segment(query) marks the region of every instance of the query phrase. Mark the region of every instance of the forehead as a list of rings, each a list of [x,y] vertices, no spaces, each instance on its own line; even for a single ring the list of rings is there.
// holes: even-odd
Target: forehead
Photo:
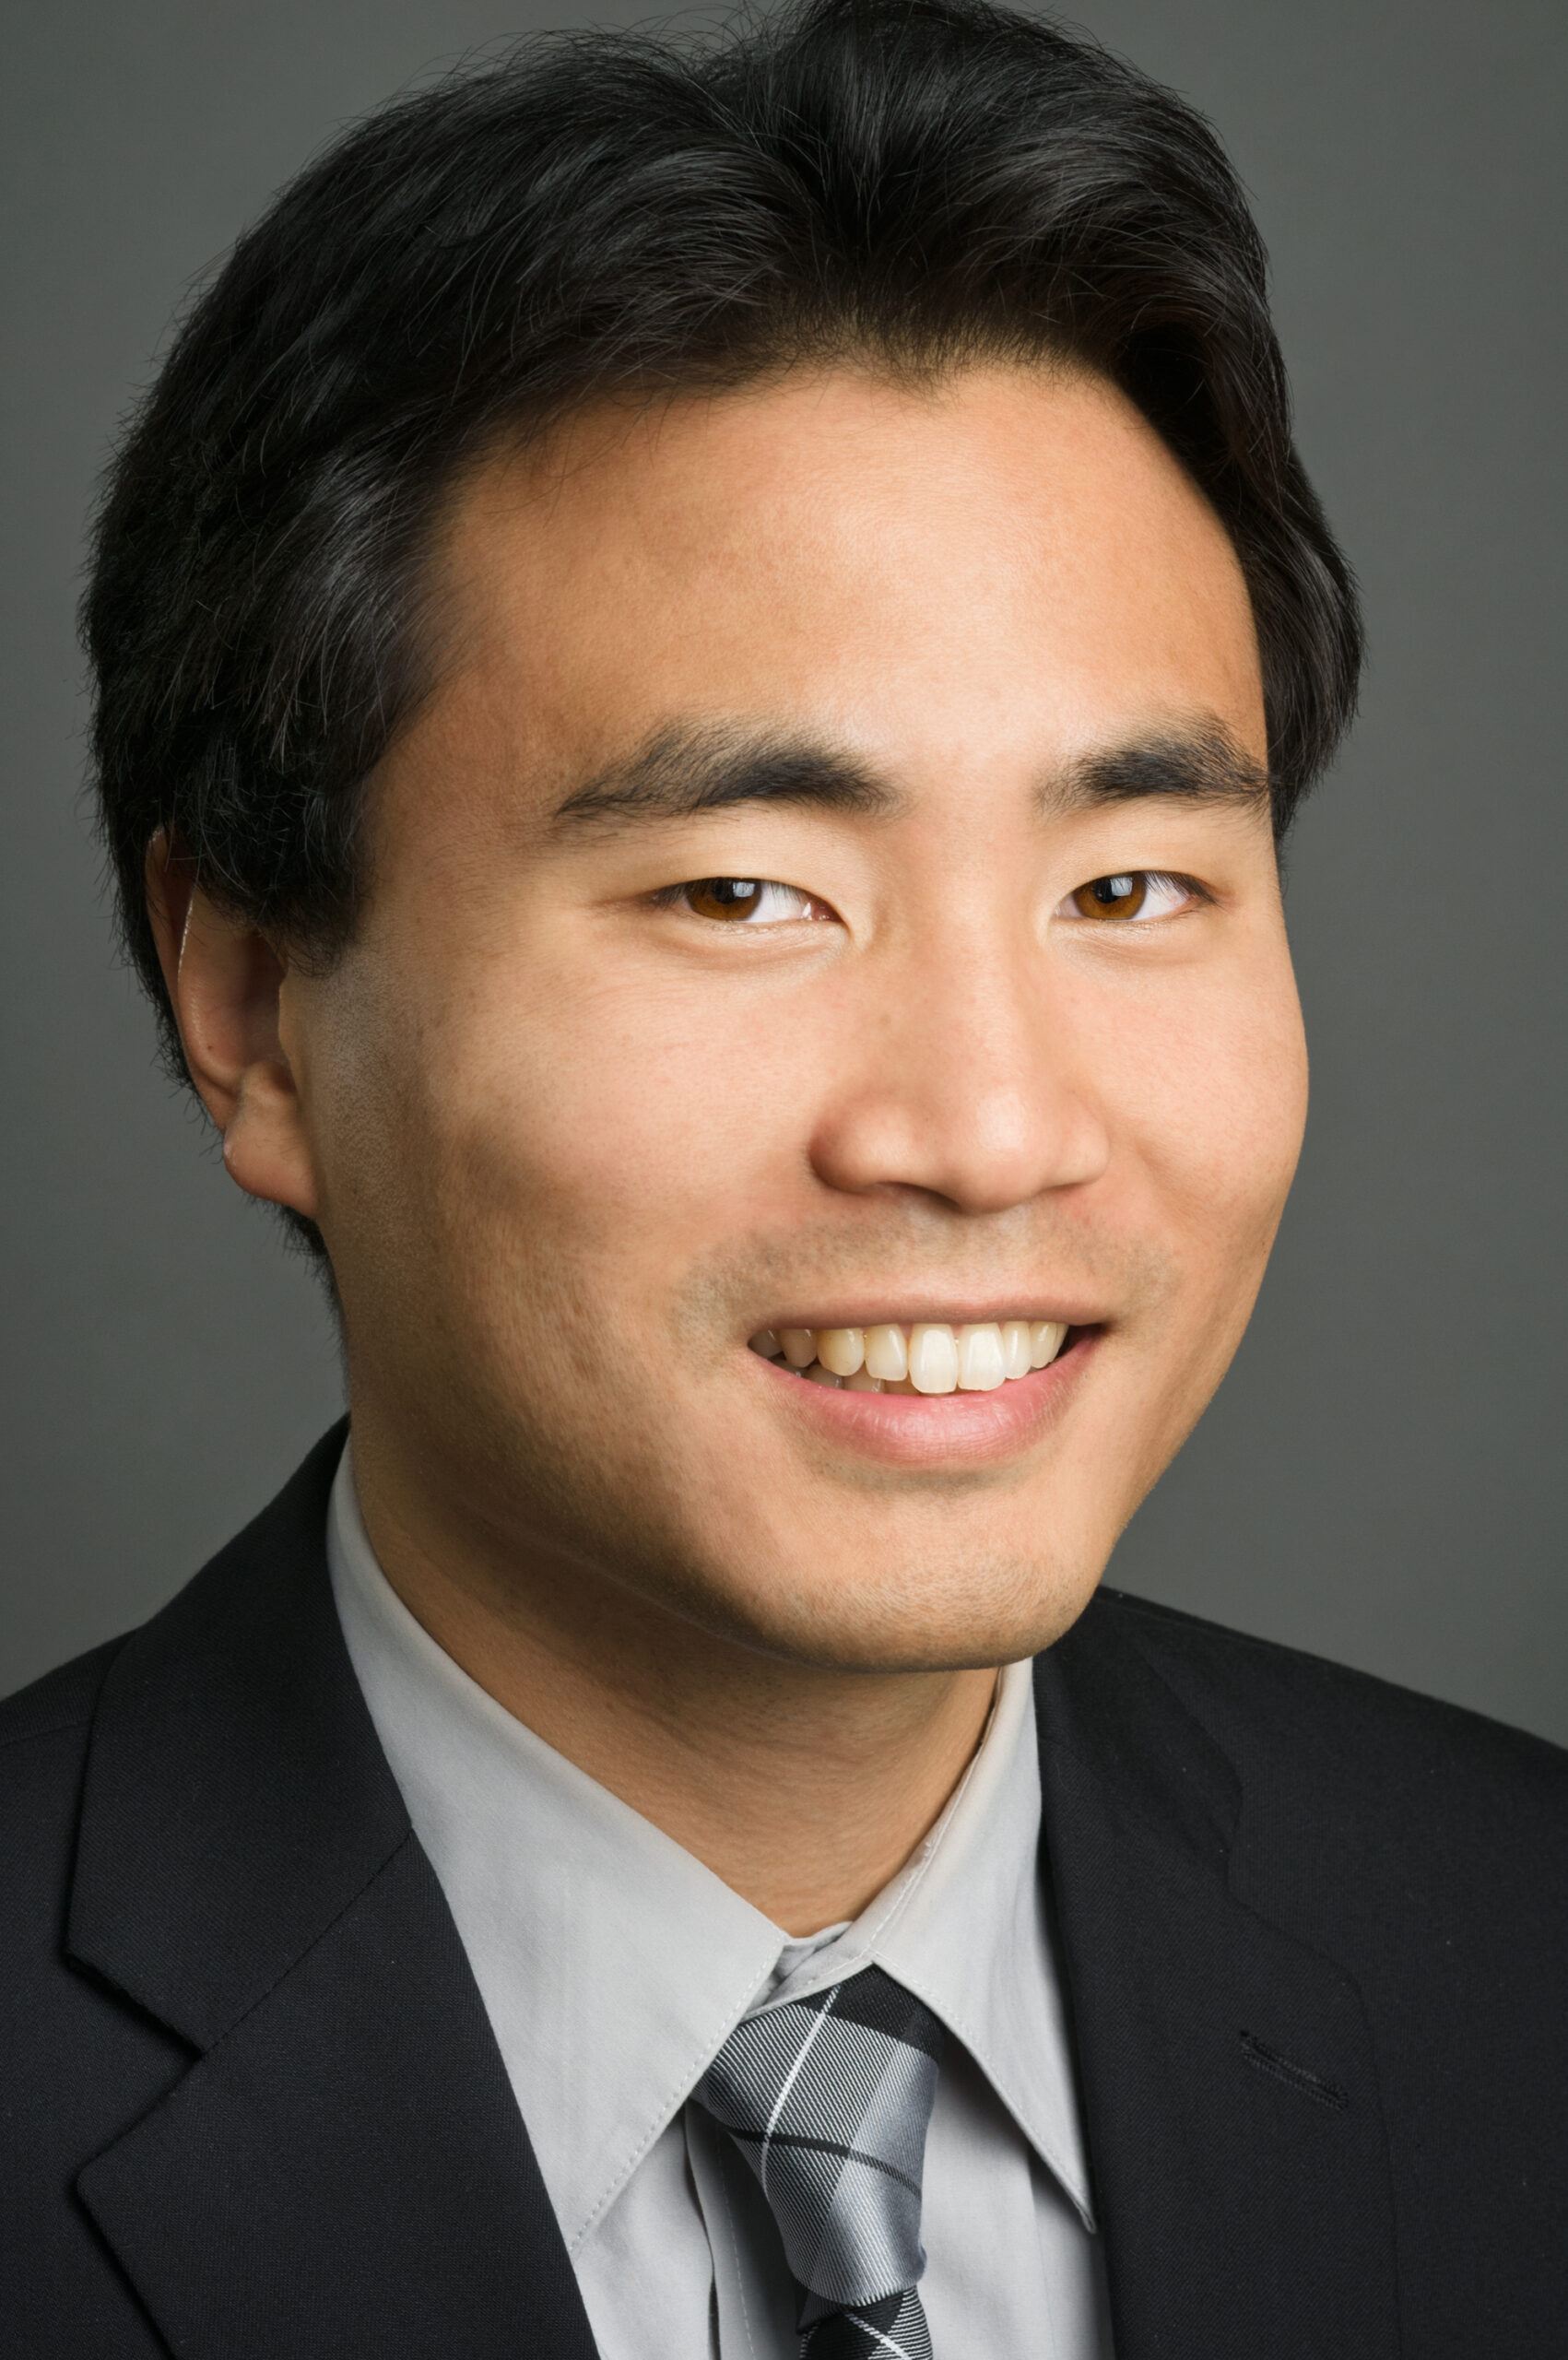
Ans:
[[[1242,747],[1263,755],[1262,690],[1249,600],[1224,527],[1155,432],[1117,390],[1088,375],[1036,367],[971,369],[915,388],[842,367],[734,392],[583,413],[542,448],[494,457],[467,483],[449,519],[441,569],[456,631],[451,688],[475,726],[526,739],[536,759],[589,767],[643,739],[670,715],[831,729],[914,770],[978,758],[1057,761],[1199,711],[1218,716]]]

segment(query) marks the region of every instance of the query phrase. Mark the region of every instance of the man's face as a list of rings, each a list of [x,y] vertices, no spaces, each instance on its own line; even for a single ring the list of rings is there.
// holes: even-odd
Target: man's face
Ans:
[[[344,1302],[358,1461],[507,1584],[602,1610],[625,1587],[766,1651],[840,1667],[992,1665],[1047,1645],[1081,1610],[1124,1524],[1209,1398],[1250,1313],[1300,1145],[1306,1073],[1265,801],[1246,782],[1266,758],[1258,662],[1246,593],[1223,529],[1154,434],[1118,394],[1081,376],[996,368],[905,390],[843,368],[731,395],[585,416],[543,454],[495,459],[471,478],[451,515],[438,570],[442,682],[371,784],[369,901],[354,947],[328,976],[287,981],[283,1033],[301,1087],[314,1196]],[[1067,1344],[1052,1364],[989,1389],[928,1394],[829,1387],[750,1348],[763,1330],[1065,1322]]]

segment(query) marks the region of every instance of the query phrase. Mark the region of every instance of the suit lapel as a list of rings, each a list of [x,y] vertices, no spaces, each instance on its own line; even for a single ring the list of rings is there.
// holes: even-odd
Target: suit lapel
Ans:
[[[342,1646],[326,1575],[322,1533],[341,1431],[321,1446],[277,1502],[122,1652],[104,1688],[89,1756],[68,1937],[70,1953],[188,2040],[194,2063],[166,2098],[78,2177],[78,2193],[180,2360],[417,2359],[442,2351],[484,2360],[531,2351],[590,2360],[595,2350],[569,2261],[449,1911],[404,1811]]]
[[[1369,2036],[1357,1992],[1340,1969],[1243,1905],[1230,1882],[1244,1800],[1231,1764],[1138,1647],[1112,1602],[1100,1601],[1036,1667],[1046,1847],[1068,1985],[1119,2360],[1388,2360],[1398,2351],[1392,2219],[1379,2095]]]

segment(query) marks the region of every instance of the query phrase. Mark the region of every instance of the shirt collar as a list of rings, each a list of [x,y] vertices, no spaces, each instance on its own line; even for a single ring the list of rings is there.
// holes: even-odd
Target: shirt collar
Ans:
[[[758,2006],[808,1994],[875,1962],[916,1993],[966,2047],[1090,2227],[1088,2176],[1073,2090],[1066,2024],[1039,1870],[1040,1792],[1030,1667],[1007,1668],[984,1740],[954,1798],[910,1861],[851,1926],[796,1943],[678,1844],[543,1741],[480,1689],[424,1631],[381,1573],[360,1516],[346,1447],[328,1508],[327,1558],[348,1652],[413,1825],[448,1899],[569,2249],[577,2252],[743,2016]]]
[[[1004,1668],[983,1741],[942,1816],[902,1870],[851,1926],[778,1979],[770,2001],[806,1997],[874,1963],[919,1997],[964,2046],[1091,2231],[1094,2227],[1065,2005],[1040,1858],[1041,1799],[1032,1665],[1022,1661]]]

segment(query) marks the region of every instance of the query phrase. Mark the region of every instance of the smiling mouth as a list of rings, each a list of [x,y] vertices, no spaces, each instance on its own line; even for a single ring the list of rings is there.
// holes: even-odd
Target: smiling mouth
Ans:
[[[764,1329],[749,1338],[751,1350],[818,1385],[845,1390],[927,1395],[993,1391],[1045,1367],[1059,1354],[1070,1331],[1066,1322],[1019,1319],[952,1327],[944,1323],[885,1324],[866,1327]]]

